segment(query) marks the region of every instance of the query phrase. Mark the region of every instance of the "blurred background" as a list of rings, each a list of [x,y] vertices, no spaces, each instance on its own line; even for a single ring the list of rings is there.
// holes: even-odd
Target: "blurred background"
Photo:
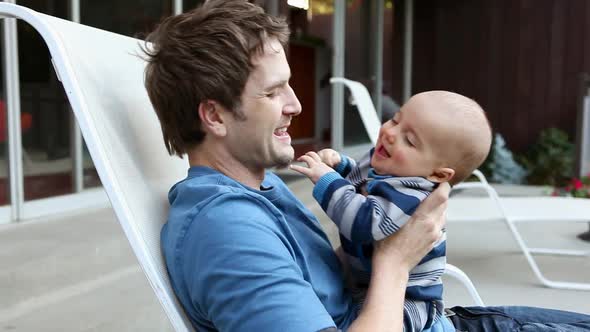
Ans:
[[[451,90],[475,99],[487,112],[496,136],[494,148],[482,170],[493,182],[546,185],[548,193],[580,196],[588,191],[575,191],[576,179],[587,185],[588,161],[584,138],[587,134],[584,101],[590,86],[590,2],[585,0],[483,0],[479,1],[457,0],[340,0],[255,0],[268,11],[288,18],[292,32],[288,53],[293,75],[291,83],[303,106],[303,113],[293,121],[291,129],[297,153],[332,145],[339,148],[368,144],[368,138],[346,91],[329,83],[330,76],[341,76],[363,83],[370,92],[377,110],[386,121],[413,93],[435,89]],[[100,182],[74,124],[66,97],[53,69],[46,45],[35,31],[25,22],[17,22],[16,43],[7,44],[5,31],[0,42],[3,59],[0,73],[0,161],[0,224],[71,207],[58,197],[85,193],[92,200],[105,199],[90,193]],[[44,13],[121,34],[142,38],[165,16],[192,9],[204,0],[21,0],[16,3]],[[18,80],[18,89],[10,95],[19,101],[18,118],[22,138],[9,138],[6,82]],[[22,149],[22,158],[10,154],[11,140]],[[9,57],[10,49],[18,49],[16,57]],[[10,166],[10,158],[23,160]]]
[[[342,86],[330,85],[329,77],[338,76],[361,82],[368,88],[377,112],[385,122],[415,93],[436,89],[451,90],[475,99],[486,110],[495,135],[493,149],[481,169],[502,195],[556,195],[590,198],[590,0],[251,0],[272,14],[287,17],[292,33],[287,51],[292,73],[291,84],[303,105],[303,112],[293,120],[290,132],[297,155],[329,146],[350,151],[365,151],[371,145],[355,106]],[[32,27],[19,20],[14,27],[2,20],[0,44],[0,266],[0,330],[162,331],[171,329],[117,223],[74,120],[62,86],[55,74],[46,44]],[[503,226],[491,223],[472,227],[452,226],[449,256],[471,275],[487,303],[539,305],[586,312],[587,294],[541,288],[532,278]],[[163,17],[190,10],[205,0],[8,0],[39,12],[137,38],[144,38]],[[533,241],[547,242],[546,234],[558,235],[560,245],[588,248],[574,236],[590,239],[585,222],[578,228],[564,228],[557,224],[549,230],[531,226],[529,234]],[[281,173],[295,193],[315,212],[330,234],[331,223],[310,198],[311,184],[291,173]],[[588,259],[573,267],[555,259],[544,262],[559,277],[588,280]],[[451,303],[464,304],[469,300],[450,284]],[[500,270],[512,272],[498,276],[496,268],[506,263]]]

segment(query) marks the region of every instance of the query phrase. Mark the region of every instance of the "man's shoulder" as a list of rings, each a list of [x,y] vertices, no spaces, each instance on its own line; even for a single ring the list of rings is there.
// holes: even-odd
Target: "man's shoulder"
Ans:
[[[171,206],[171,209],[179,208],[183,209],[190,208],[198,208],[199,210],[212,209],[225,209],[225,213],[229,215],[239,212],[236,209],[252,207],[264,205],[265,198],[245,188],[232,180],[229,180],[225,177],[220,177],[212,181],[202,181],[202,179],[187,179],[181,183],[176,184],[170,191],[169,197]]]
[[[198,202],[221,194],[236,193],[238,194],[247,192],[245,191],[247,190],[236,181],[218,172],[209,172],[197,175],[191,170],[186,178],[173,185],[169,191],[168,197],[171,205],[174,206],[180,200],[190,199],[193,202]]]
[[[273,205],[269,198],[259,192],[251,190],[232,179],[220,173],[194,177],[188,177],[171,188],[169,195],[170,208],[169,221],[185,220],[183,222],[191,222],[195,219],[204,220],[212,219],[219,223],[222,219],[226,225],[235,220],[269,218],[274,219],[273,215],[280,215],[280,211]],[[268,182],[269,185],[275,184],[275,179],[271,177],[272,181]],[[283,191],[276,190],[277,195]]]
[[[170,208],[167,221],[162,236],[162,241],[176,247],[177,242],[186,242],[186,238],[197,238],[201,244],[226,241],[229,234],[264,233],[278,233],[278,222],[281,212],[262,196],[243,187],[224,176],[218,177],[212,175],[210,179],[194,178],[188,178],[175,185],[170,192]]]

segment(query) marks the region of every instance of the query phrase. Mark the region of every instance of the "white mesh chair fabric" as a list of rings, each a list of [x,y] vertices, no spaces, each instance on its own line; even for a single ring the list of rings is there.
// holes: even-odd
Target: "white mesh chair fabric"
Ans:
[[[546,254],[570,256],[590,256],[590,250],[567,250],[548,248],[531,248],[527,246],[517,228],[515,223],[522,222],[590,222],[590,199],[555,197],[504,197],[500,198],[495,189],[490,185],[485,177],[478,169],[472,173],[479,180],[475,182],[465,182],[455,185],[453,189],[480,189],[488,196],[480,197],[452,197],[449,201],[449,206],[447,212],[447,222],[466,221],[472,222],[497,220],[505,222],[535,275],[542,284],[548,287],[564,289],[585,290],[590,290],[590,284],[550,280],[542,274],[532,254]],[[373,144],[376,143],[380,123],[366,87],[360,83],[343,78],[335,77],[330,80],[334,83],[341,83],[348,87],[359,112],[365,127]],[[474,287],[470,292],[476,294]]]
[[[47,44],[57,73],[63,85],[99,175],[122,227],[138,260],[172,324],[176,331],[193,331],[190,323],[176,299],[170,285],[160,248],[160,229],[166,218],[168,206],[167,193],[171,185],[185,176],[188,165],[187,161],[170,157],[165,149],[161,136],[159,123],[149,100],[143,84],[145,62],[140,57],[140,45],[142,41],[78,24],[39,13],[24,7],[0,2],[0,16],[23,19],[38,31]]]

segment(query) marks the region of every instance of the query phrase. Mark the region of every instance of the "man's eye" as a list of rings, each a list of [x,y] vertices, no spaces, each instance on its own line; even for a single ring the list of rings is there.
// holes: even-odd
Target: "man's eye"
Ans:
[[[265,94],[266,97],[272,98],[278,95],[278,94],[277,90],[274,90]]]

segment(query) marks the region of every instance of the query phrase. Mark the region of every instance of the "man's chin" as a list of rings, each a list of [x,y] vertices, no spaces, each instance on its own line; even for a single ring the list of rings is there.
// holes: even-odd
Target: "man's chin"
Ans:
[[[286,156],[277,160],[276,165],[275,167],[279,169],[284,169],[288,167],[292,162],[293,160],[293,155],[289,155],[291,156]]]
[[[287,168],[292,162],[294,158],[294,150],[290,145],[289,148],[282,151],[284,153],[279,154],[275,159],[275,167],[280,169]]]

